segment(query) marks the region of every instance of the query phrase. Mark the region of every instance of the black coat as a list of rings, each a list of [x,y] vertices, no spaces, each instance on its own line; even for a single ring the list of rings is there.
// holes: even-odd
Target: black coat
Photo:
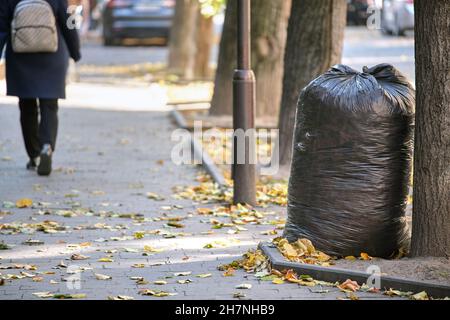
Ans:
[[[50,4],[53,9],[55,14],[58,33],[58,50],[54,53],[17,53],[13,52],[11,42],[11,23],[13,18],[14,10],[20,0],[0,0],[0,53],[6,44],[6,50],[5,54],[6,68],[7,95],[16,96],[20,98],[46,98],[50,99],[65,98],[65,83],[68,66],[69,56],[78,61],[81,57],[78,33],[75,28],[71,29],[67,26],[67,22],[70,16],[67,12],[68,0],[45,0]]]

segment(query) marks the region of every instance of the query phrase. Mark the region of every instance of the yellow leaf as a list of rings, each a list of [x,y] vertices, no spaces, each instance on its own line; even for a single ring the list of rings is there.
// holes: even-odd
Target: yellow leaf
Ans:
[[[164,249],[158,249],[154,248],[151,246],[145,245],[143,249],[145,251],[143,252],[150,253],[159,253],[164,251]]]
[[[208,208],[197,208],[197,213],[203,215],[208,215],[213,213],[213,210]]]
[[[413,295],[411,297],[412,300],[429,300],[429,298],[426,292],[424,291],[421,292]]]
[[[347,298],[349,298],[351,300],[359,300],[359,298],[355,293],[351,292],[346,294]]]
[[[307,239],[299,239],[298,242],[299,243],[303,244],[309,254],[311,254],[315,252],[316,250],[311,241]]]
[[[345,260],[351,261],[355,261],[356,259],[356,257],[352,256],[347,256],[346,255]]]
[[[288,257],[296,257],[298,254],[296,250],[295,250],[293,246],[288,243],[286,243],[283,245],[283,249],[285,253]]]
[[[298,283],[299,285],[313,287],[316,285],[315,281],[299,280],[297,280],[299,281],[295,283]]]
[[[362,260],[368,261],[373,259],[372,258],[372,257],[367,254],[368,253],[362,252],[360,255]]]
[[[136,239],[140,239],[144,238],[145,234],[145,232],[135,232],[134,234],[134,238]]]
[[[113,262],[114,260],[110,258],[106,257],[98,259],[98,262]]]
[[[31,206],[32,206],[33,202],[31,199],[27,198],[25,198],[18,200],[16,203],[16,207],[19,208],[27,208]]]
[[[330,260],[332,258],[326,254],[322,252],[319,252],[317,259],[321,262],[325,262]]]
[[[234,276],[235,270],[235,269],[230,267],[230,268],[227,269],[223,274],[223,276],[227,277]]]
[[[277,284],[281,284],[285,283],[283,279],[279,278],[274,278],[272,282],[272,283]]]

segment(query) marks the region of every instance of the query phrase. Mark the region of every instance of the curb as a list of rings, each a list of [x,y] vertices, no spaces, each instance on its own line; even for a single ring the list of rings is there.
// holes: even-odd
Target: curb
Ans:
[[[364,272],[338,268],[318,266],[287,261],[284,257],[273,244],[266,242],[261,242],[258,247],[269,259],[273,268],[279,270],[292,269],[299,274],[306,274],[317,280],[332,282],[343,282],[349,279],[356,281],[360,284],[365,283],[372,274]],[[450,297],[450,286],[443,285],[386,276],[380,276],[381,288],[388,290],[392,288],[400,291],[418,293],[424,291],[430,296],[434,298],[441,298]]]
[[[220,187],[227,187],[226,181],[224,177],[211,158],[206,152],[203,152],[203,148],[201,142],[195,139],[194,135],[191,135],[191,146],[194,153],[195,159],[201,159],[201,164],[207,172]],[[169,113],[179,128],[187,130],[188,126],[186,121],[183,115],[175,109],[174,109]]]

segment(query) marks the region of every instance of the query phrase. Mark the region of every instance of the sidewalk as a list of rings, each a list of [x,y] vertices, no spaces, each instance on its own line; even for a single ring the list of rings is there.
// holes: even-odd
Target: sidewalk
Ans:
[[[236,259],[249,249],[254,249],[261,240],[270,240],[274,235],[261,235],[262,231],[273,229],[270,225],[249,224],[239,234],[228,234],[228,228],[213,230],[208,217],[197,214],[195,209],[215,206],[173,198],[172,187],[197,184],[196,178],[201,172],[197,167],[175,166],[170,159],[172,144],[170,137],[174,128],[166,112],[134,112],[63,108],[60,111],[60,133],[54,160],[54,173],[47,179],[23,169],[27,160],[20,133],[18,108],[14,106],[2,104],[0,110],[0,225],[10,226],[0,231],[0,240],[11,248],[0,252],[0,274],[8,278],[0,288],[0,299],[42,299],[32,293],[49,292],[53,294],[85,294],[87,299],[106,299],[110,296],[124,295],[139,299],[159,299],[155,297],[139,295],[139,289],[150,289],[177,294],[160,299],[232,299],[237,291],[244,295],[243,299],[328,299],[345,298],[345,294],[336,288],[326,288],[330,293],[317,293],[320,288],[301,287],[294,284],[273,284],[269,281],[259,281],[252,275],[239,270],[231,277],[224,277],[218,266]],[[11,205],[21,198],[32,198],[35,208],[19,209]],[[167,227],[167,217],[180,217],[178,228]],[[358,293],[359,298],[382,299],[387,297],[378,294]],[[275,217],[285,217],[285,208],[275,207]],[[157,201],[146,196],[149,191],[165,199]],[[235,289],[239,284],[252,284],[252,289]],[[37,245],[30,245],[29,239],[44,242]],[[98,280],[104,277],[95,274],[110,276],[110,280]],[[213,244],[210,250],[204,247]]]

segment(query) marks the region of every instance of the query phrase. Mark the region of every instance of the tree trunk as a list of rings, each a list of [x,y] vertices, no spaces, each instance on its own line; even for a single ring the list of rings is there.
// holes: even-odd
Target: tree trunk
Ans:
[[[283,61],[287,30],[287,24],[290,12],[291,0],[253,0],[251,12],[252,24],[252,67],[256,76],[256,117],[272,116],[278,113],[281,98],[283,69]],[[236,64],[237,14],[237,0],[229,0],[227,6],[224,26],[220,48],[218,66],[216,76],[214,93],[210,113],[214,115],[232,115],[232,79]]]
[[[416,256],[435,256],[450,257],[450,73],[448,52],[450,52],[450,7],[446,1],[434,0],[415,0],[415,29],[416,73],[416,120],[414,174],[413,221],[411,255]]]
[[[279,119],[279,157],[281,171],[285,173],[291,164],[293,136],[297,103],[300,91],[312,80],[327,70],[335,64],[340,63],[342,54],[344,30],[346,23],[347,0],[295,0],[292,4],[291,14],[289,22],[284,65],[283,91]]]
[[[195,60],[196,49],[195,42],[198,10],[199,4],[198,0],[176,0],[174,22],[171,30],[169,44],[169,57],[168,66],[169,72],[176,74],[185,79],[190,79],[193,77]]]
[[[210,75],[210,58],[212,47],[214,43],[214,30],[213,17],[207,17],[198,12],[198,18],[196,36],[196,47],[195,64],[194,73],[196,77],[201,78],[208,78]]]
[[[215,79],[215,86],[212,99],[210,113],[212,115],[231,115],[232,105],[232,82],[234,70],[236,67],[236,60],[237,50],[236,46],[237,32],[237,0],[229,0],[226,7],[225,16],[219,50],[218,62]]]
[[[256,107],[256,117],[275,116],[279,113],[282,90],[282,82],[284,70],[284,57],[287,34],[287,29],[291,6],[291,1],[283,0],[270,1],[262,0],[253,0],[252,29],[252,60],[253,70],[256,76],[256,92],[257,96]]]

